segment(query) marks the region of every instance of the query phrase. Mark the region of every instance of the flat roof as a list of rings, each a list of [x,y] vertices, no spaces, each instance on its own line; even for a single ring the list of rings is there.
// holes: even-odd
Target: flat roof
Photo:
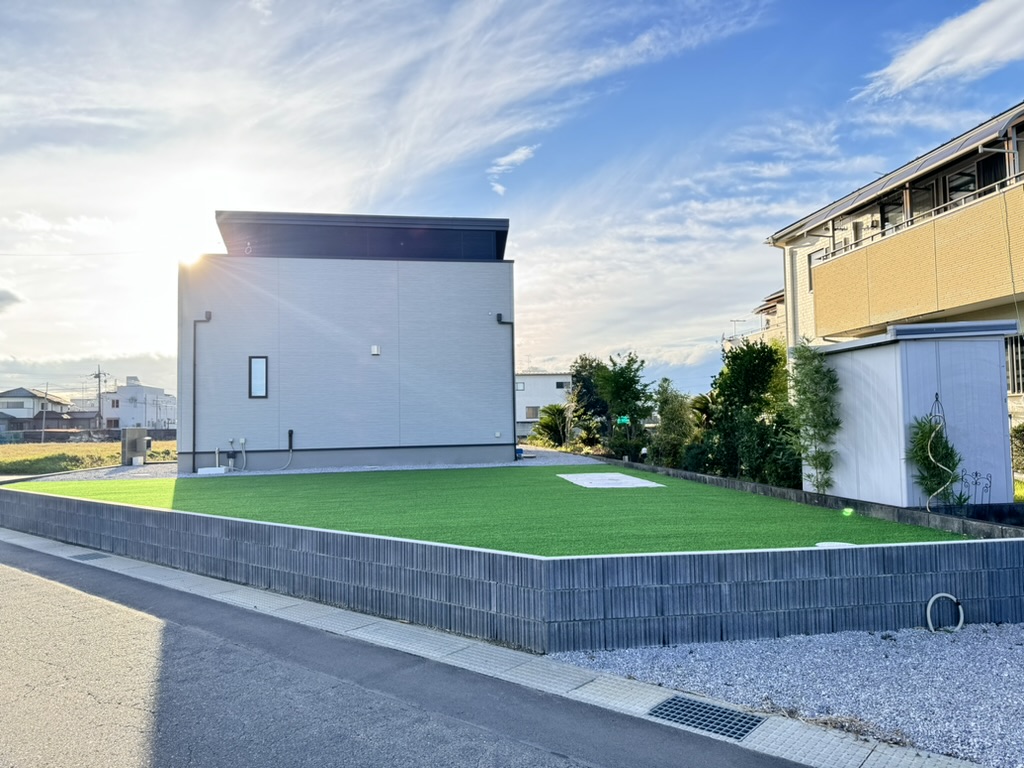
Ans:
[[[503,260],[509,225],[509,219],[468,218],[236,211],[216,211],[216,220],[229,255],[254,257],[484,261]]]
[[[969,154],[985,144],[996,139],[1006,138],[1010,129],[1024,114],[1024,101],[893,171],[780,230],[768,238],[769,244],[787,240],[796,235],[802,234],[835,217],[851,212],[864,204],[898,189],[911,180],[959,156]]]

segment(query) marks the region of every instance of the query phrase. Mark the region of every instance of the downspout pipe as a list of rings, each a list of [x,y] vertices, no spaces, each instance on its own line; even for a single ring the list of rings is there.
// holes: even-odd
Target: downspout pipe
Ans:
[[[197,394],[196,390],[197,380],[197,332],[198,324],[210,322],[212,315],[212,311],[205,311],[203,319],[194,319],[193,323],[192,374],[192,414],[191,437],[192,472],[194,475],[197,471],[196,460],[197,431],[197,416],[196,412],[197,404]]]
[[[497,324],[509,326],[511,335],[510,343],[511,347],[511,370],[513,375],[512,388],[512,428],[513,450],[513,456],[516,457],[517,440],[516,429],[516,404],[515,400],[516,396],[515,373],[515,326],[514,321],[508,320],[503,320],[503,313],[496,313]]]

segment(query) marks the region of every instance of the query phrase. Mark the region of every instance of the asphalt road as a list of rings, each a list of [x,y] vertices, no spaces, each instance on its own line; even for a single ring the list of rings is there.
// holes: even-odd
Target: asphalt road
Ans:
[[[438,663],[0,542],[0,767],[77,766],[83,768],[230,766],[262,768],[297,766],[574,766],[706,768],[780,768],[797,765],[717,740],[597,708]]]

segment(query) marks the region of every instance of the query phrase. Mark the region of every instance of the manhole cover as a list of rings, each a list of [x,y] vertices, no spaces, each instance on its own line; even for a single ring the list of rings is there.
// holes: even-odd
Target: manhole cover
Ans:
[[[106,558],[110,555],[96,552],[92,553],[87,553],[78,555],[70,556],[70,559],[81,561],[88,561]]]
[[[675,696],[658,705],[649,711],[649,715],[666,721],[740,741],[763,722],[766,718],[692,699]]]

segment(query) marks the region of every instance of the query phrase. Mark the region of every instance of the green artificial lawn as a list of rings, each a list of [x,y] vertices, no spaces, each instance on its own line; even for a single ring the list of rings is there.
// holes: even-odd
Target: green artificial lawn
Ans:
[[[35,492],[312,527],[391,536],[547,556],[800,547],[828,541],[862,544],[956,540],[964,537],[922,527],[908,526],[642,472],[623,472],[665,484],[663,488],[587,489],[558,478],[558,474],[611,471],[605,466],[515,467],[475,469],[392,471],[256,476],[226,476],[180,479],[22,483],[11,487]]]

